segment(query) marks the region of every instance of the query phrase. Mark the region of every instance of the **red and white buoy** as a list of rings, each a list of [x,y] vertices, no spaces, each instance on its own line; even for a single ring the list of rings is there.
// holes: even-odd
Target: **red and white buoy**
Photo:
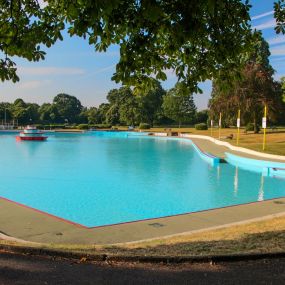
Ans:
[[[48,137],[43,135],[45,133],[39,130],[34,126],[32,126],[28,125],[24,130],[25,131],[21,132],[19,136],[16,136],[16,140],[19,141],[45,141]]]

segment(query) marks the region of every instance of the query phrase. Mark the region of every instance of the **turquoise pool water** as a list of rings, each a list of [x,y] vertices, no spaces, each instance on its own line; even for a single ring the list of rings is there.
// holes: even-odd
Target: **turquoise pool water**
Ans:
[[[269,177],[264,177],[260,174],[240,169],[229,164],[222,164],[218,167],[214,167],[202,160],[191,145],[190,141],[147,137],[131,137],[124,133],[89,132],[84,134],[51,134],[46,142],[17,142],[14,134],[0,133],[0,196],[60,217],[89,227],[99,226],[198,211],[238,204],[257,201],[285,196],[285,181]]]

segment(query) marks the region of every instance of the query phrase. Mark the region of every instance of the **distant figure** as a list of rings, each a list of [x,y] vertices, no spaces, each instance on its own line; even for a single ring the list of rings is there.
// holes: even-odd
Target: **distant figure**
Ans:
[[[233,138],[233,134],[231,134],[225,138],[230,139],[232,140]]]
[[[231,139],[232,141],[233,137],[233,134],[229,134],[231,135],[221,137],[221,139]]]

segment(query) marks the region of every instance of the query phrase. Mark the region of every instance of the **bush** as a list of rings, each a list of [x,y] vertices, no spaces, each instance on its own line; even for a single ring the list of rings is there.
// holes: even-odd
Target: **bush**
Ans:
[[[206,123],[199,123],[201,124],[196,124],[195,127],[196,130],[208,130],[208,127]]]
[[[254,124],[252,123],[248,123],[245,128],[246,133],[247,132],[252,131],[254,131]],[[257,134],[260,130],[260,128],[257,124]]]
[[[45,126],[41,124],[36,124],[35,127],[36,125],[37,129],[41,129],[40,130],[44,129]]]
[[[140,123],[139,128],[140,130],[145,129],[150,129],[150,125],[147,123]]]
[[[90,128],[95,129],[106,129],[111,128],[111,125],[109,124],[93,124],[89,125]]]
[[[89,125],[87,124],[79,124],[77,127],[78,129],[85,130],[89,129]]]
[[[49,125],[45,125],[44,128],[47,129],[63,129],[67,126],[63,124],[47,124]]]

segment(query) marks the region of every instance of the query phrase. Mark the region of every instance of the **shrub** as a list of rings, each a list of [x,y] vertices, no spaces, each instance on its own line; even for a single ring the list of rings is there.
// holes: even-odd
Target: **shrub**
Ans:
[[[91,124],[90,123],[89,128],[96,129],[106,129],[111,128],[111,125],[109,124]]]
[[[79,124],[77,127],[78,129],[85,130],[89,129],[89,125],[87,124]]]
[[[252,123],[248,123],[246,126],[245,130],[246,132],[250,131],[254,131],[254,124]],[[257,124],[257,134],[260,130],[260,128]]]
[[[201,124],[196,124],[195,127],[196,130],[208,130],[208,127],[206,123],[199,123]]]
[[[145,129],[150,129],[150,125],[147,123],[140,123],[139,128],[140,130]]]
[[[45,125],[44,128],[47,129],[63,129],[67,126],[63,124],[47,124],[49,125]]]
[[[40,130],[44,129],[45,126],[41,124],[36,124],[35,127],[36,125],[37,129],[42,129]]]

